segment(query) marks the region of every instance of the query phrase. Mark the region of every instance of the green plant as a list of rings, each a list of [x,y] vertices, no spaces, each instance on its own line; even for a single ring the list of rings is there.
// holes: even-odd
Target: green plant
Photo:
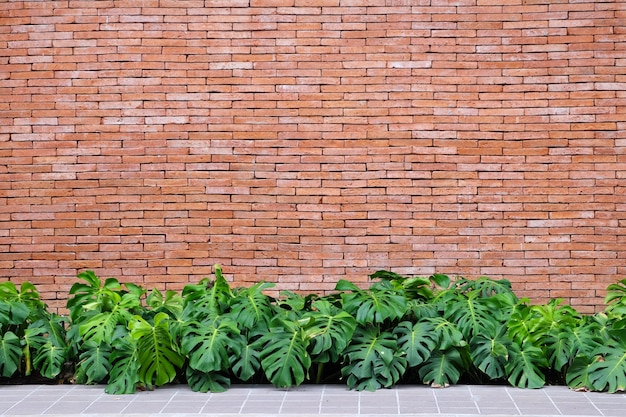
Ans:
[[[396,338],[392,333],[380,330],[378,326],[372,325],[358,326],[352,341],[344,353],[346,362],[341,371],[342,375],[346,380],[348,387],[352,389],[374,391],[380,388],[387,388],[397,383],[406,371],[407,361],[403,354],[399,351]]]
[[[626,278],[618,283],[609,285],[605,302],[607,306],[604,312],[585,319],[580,327],[588,330],[583,332],[578,338],[580,345],[585,347],[578,350],[576,359],[566,374],[567,384],[575,388],[609,392],[626,391]]]
[[[35,371],[44,378],[53,379],[59,375],[63,370],[69,354],[65,333],[65,321],[62,317],[48,312],[47,307],[41,300],[40,296],[34,285],[28,282],[22,283],[19,289],[11,281],[0,283],[0,376],[7,378],[18,376],[29,376]]]
[[[54,379],[73,367],[76,383],[105,383],[106,393],[132,393],[141,387],[151,389],[174,382],[186,382],[193,391],[224,391],[234,382],[270,383],[278,387],[291,387],[307,382],[335,382],[342,378],[350,389],[374,390],[405,382],[418,382],[442,387],[464,381],[482,383],[505,383],[524,388],[537,388],[547,384],[567,383],[571,388],[613,392],[626,390],[626,279],[608,287],[605,312],[585,316],[556,298],[543,305],[531,305],[527,299],[518,300],[507,280],[451,278],[438,273],[427,278],[406,277],[387,271],[378,271],[370,276],[374,281],[367,290],[341,279],[334,293],[323,296],[282,292],[278,299],[265,294],[274,284],[261,282],[246,288],[230,288],[219,265],[215,265],[215,277],[185,286],[182,292],[147,290],[133,284],[121,284],[116,278],[99,279],[92,270],[78,274],[79,281],[71,287],[67,304],[69,318],[50,314],[33,285],[25,282],[19,289],[10,282],[0,283],[0,377],[9,378],[34,374]]]

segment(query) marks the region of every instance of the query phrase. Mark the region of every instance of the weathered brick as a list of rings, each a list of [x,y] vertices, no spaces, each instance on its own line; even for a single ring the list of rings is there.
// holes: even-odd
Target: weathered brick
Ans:
[[[244,284],[263,279],[277,282],[280,289],[329,292],[340,277],[366,284],[368,273],[384,268],[415,275],[438,272],[468,276],[490,275],[511,279],[516,290],[538,302],[559,295],[590,312],[601,304],[605,286],[624,274],[622,221],[625,170],[624,147],[624,39],[615,19],[622,17],[614,3],[519,1],[391,1],[287,0],[252,1],[146,0],[141,5],[125,0],[94,9],[91,1],[49,2],[34,7],[16,2],[6,23],[0,87],[0,218],[0,274],[14,280],[31,279],[42,286],[42,294],[59,306],[76,273],[86,268],[144,284],[179,290],[187,283],[211,274],[214,262],[222,263],[231,281]]]

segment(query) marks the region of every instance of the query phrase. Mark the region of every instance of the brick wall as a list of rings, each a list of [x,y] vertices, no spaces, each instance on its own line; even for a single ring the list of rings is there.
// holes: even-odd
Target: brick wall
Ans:
[[[228,278],[243,286],[259,280],[278,282],[278,288],[308,292],[330,290],[341,277],[366,285],[367,275],[381,268],[415,276],[437,272],[474,278],[483,275],[511,280],[519,294],[541,303],[549,297],[563,297],[585,312],[601,303],[606,286],[626,276],[626,3],[621,1],[557,0],[98,0],[0,1],[0,278],[35,283],[54,308],[60,306],[77,273],[84,269],[153,287],[177,289],[211,274],[213,263],[221,263]]]

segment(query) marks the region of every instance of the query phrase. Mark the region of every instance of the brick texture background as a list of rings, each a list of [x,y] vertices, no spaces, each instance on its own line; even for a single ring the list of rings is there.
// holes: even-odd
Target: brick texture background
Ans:
[[[277,288],[307,292],[331,290],[341,277],[367,286],[367,275],[381,268],[423,277],[436,272],[473,278],[483,275],[511,280],[518,294],[539,302],[561,296],[584,312],[600,306],[606,287],[626,274],[626,2],[591,0],[6,0],[0,2],[0,278],[35,283],[53,308],[60,307],[77,273],[85,269],[152,287],[177,289],[212,274],[212,265],[219,262],[236,286],[263,280],[277,282]]]

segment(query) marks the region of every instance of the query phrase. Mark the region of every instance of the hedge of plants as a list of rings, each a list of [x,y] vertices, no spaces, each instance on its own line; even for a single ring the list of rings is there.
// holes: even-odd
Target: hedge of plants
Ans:
[[[273,284],[259,283],[246,288],[231,288],[216,264],[214,278],[185,286],[182,292],[150,290],[112,278],[102,280],[91,271],[82,272],[68,294],[67,317],[50,313],[33,284],[25,282],[19,288],[9,281],[0,284],[0,382],[9,383],[31,379],[84,384],[105,384],[106,393],[123,394],[173,383],[185,383],[196,392],[221,392],[234,383],[270,383],[277,387],[290,387],[305,383],[343,383],[353,390],[375,390],[399,384],[429,384],[437,388],[459,383],[482,384],[506,384],[526,388],[538,388],[548,384],[566,384],[574,389],[615,392],[626,390],[626,279],[609,286],[604,312],[585,316],[556,298],[543,306],[516,297],[508,280],[451,278],[438,274],[427,277],[405,277],[389,271],[379,271],[370,276],[373,284],[366,290],[342,279],[330,295],[283,293],[276,299],[266,294]]]

